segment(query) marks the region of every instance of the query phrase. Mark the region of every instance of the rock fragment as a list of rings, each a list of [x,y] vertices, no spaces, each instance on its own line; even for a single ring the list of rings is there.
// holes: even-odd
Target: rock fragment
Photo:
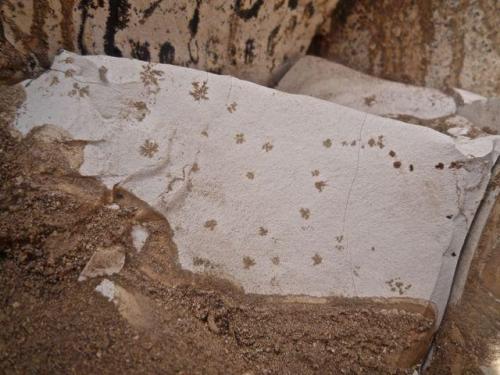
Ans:
[[[137,252],[142,252],[141,251],[149,236],[149,233],[147,229],[140,225],[134,225],[131,233],[133,241],[133,244]]]
[[[109,247],[99,247],[92,256],[82,271],[78,279],[80,281],[84,281],[88,279],[100,276],[109,276],[120,272],[125,263],[125,256],[124,249],[120,246],[114,245]]]

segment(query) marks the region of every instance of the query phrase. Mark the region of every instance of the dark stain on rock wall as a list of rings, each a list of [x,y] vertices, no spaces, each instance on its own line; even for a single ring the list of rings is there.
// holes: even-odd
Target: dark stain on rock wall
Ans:
[[[75,4],[75,0],[66,0],[61,2],[61,13],[62,19],[60,23],[63,48],[70,51],[74,51],[75,49],[74,40],[75,26],[73,18],[73,8]]]
[[[127,0],[109,0],[109,12],[106,24],[106,31],[104,37],[104,50],[106,54],[111,56],[122,57],[122,53],[120,49],[115,45],[115,35],[117,31],[125,28],[129,20],[129,13],[130,5]]]
[[[88,51],[83,41],[84,31],[85,33],[85,27],[88,15],[88,10],[89,6],[92,1],[90,0],[81,0],[78,6],[81,12],[81,20],[80,27],[78,32],[77,41],[77,46],[79,50],[82,55],[87,55]]]
[[[32,42],[31,46],[31,51],[41,65],[46,67],[50,65],[50,61],[48,55],[48,40],[47,34],[44,29],[45,21],[50,13],[50,5],[47,0],[38,0],[37,5],[33,7],[33,20],[31,25],[30,30],[31,35],[37,35],[37,38]]]
[[[273,29],[269,35],[268,39],[267,48],[267,54],[270,56],[274,55],[274,51],[276,46],[278,42],[277,36],[278,36],[280,29],[280,24]]]
[[[190,61],[194,64],[198,64],[199,60],[199,48],[197,40],[191,38],[188,44],[188,49]]]
[[[175,56],[175,48],[171,43],[167,42],[166,42],[164,43],[163,43],[160,49],[159,55],[159,59],[160,63],[164,63],[171,64],[174,62]]]
[[[197,34],[199,22],[200,20],[199,9],[201,4],[201,0],[197,0],[195,9],[192,17],[190,21],[189,22],[189,29],[192,37],[193,37]]]
[[[129,40],[129,42],[131,46],[131,56],[134,58],[144,61],[150,61],[151,57],[149,49],[149,42],[143,42],[145,43],[138,42],[132,41],[134,40]]]
[[[143,17],[140,23],[143,24],[147,18],[149,18],[156,10],[163,1],[164,0],[155,0],[157,1],[153,1],[143,12]]]
[[[80,11],[80,16],[81,20],[79,29],[77,37],[77,47],[81,54],[84,55],[90,54],[84,42],[85,29],[88,18],[92,16],[88,13],[90,9],[96,9],[99,7],[104,7],[104,0],[99,0],[96,2],[93,0],[80,0],[78,7]]]
[[[306,18],[310,18],[314,15],[315,11],[314,5],[312,1],[306,5],[306,6],[304,10],[304,15]]]
[[[332,19],[333,19],[341,25],[345,25],[347,21],[348,17],[352,12],[354,7],[356,4],[357,0],[342,0],[344,1],[340,1],[334,10],[332,14]]]
[[[250,8],[246,8],[246,9],[242,7],[242,1],[240,0],[235,0],[235,2],[234,9],[236,14],[241,18],[245,20],[248,20],[254,17],[256,18],[258,15],[260,9],[264,3],[264,0],[257,0]]]
[[[253,39],[248,39],[245,44],[244,56],[244,60],[245,64],[251,64],[253,61],[255,57],[255,51],[254,53],[255,47],[255,43],[254,45],[255,40]]]

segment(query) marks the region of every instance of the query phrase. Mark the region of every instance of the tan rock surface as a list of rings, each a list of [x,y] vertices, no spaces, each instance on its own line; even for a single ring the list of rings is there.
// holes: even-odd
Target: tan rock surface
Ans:
[[[373,75],[394,80],[435,87],[459,87],[488,96],[500,94],[500,35],[498,26],[500,22],[500,2],[495,0],[469,1],[458,1],[448,0],[440,1],[424,0],[420,1],[361,0],[344,2],[336,10],[331,22],[331,30],[329,36],[315,46],[320,55]]]
[[[245,0],[228,1],[220,0],[207,2],[178,0],[172,1],[121,0],[108,2],[93,0],[78,1],[40,0],[5,1],[0,6],[0,41],[2,27],[7,40],[3,42],[18,60],[25,59],[25,66],[29,63],[47,67],[58,50],[62,48],[84,54],[107,54],[113,56],[133,57],[146,61],[168,63],[232,75],[262,84],[272,84],[278,79],[290,64],[305,53],[317,29],[331,12],[338,0],[283,0],[279,1]],[[0,66],[13,66],[9,58],[4,64],[0,59]],[[18,69],[24,66],[17,64]]]

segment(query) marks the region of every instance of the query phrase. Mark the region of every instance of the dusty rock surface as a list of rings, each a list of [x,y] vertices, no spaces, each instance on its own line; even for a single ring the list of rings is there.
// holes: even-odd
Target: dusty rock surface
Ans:
[[[325,373],[412,374],[412,367],[425,352],[433,326],[433,318],[417,305],[403,301],[356,299],[259,298],[242,294],[227,283],[181,270],[176,262],[177,255],[168,223],[145,203],[123,190],[110,191],[94,178],[81,176],[78,172],[84,142],[67,139],[45,127],[33,131],[24,139],[10,127],[17,106],[22,106],[25,95],[21,87],[0,87],[0,197],[0,323],[0,373],[11,374],[40,373],[65,374],[69,372],[110,374],[121,373],[213,374],[228,373],[278,374],[287,373],[321,374]],[[103,282],[99,278],[79,283],[77,278],[97,248],[117,245],[126,250],[126,262],[122,271],[108,279],[115,287],[111,301],[94,290]],[[135,224],[147,227],[150,235],[141,253],[136,252],[130,232]]]
[[[331,20],[331,30],[329,36],[323,39],[318,38],[313,49],[317,54],[369,74],[397,81],[439,88],[459,87],[488,96],[500,95],[500,34],[498,28],[500,21],[500,4],[497,0],[463,1],[446,0],[442,1],[423,0],[419,1],[404,0],[395,2],[390,0],[373,1],[367,0],[345,1],[340,4]]]
[[[4,35],[4,49],[10,53],[0,57],[0,67],[10,68],[14,72],[24,69],[27,73],[38,65],[48,68],[56,52],[62,48],[84,54],[104,54],[115,56],[131,57],[147,61],[175,64],[220,73],[228,74],[266,85],[273,84],[294,61],[305,53],[316,31],[329,15],[338,0],[293,0],[265,1],[261,0],[209,1],[118,0],[114,1],[90,0],[77,1],[41,0],[4,0],[0,7],[0,41]]]

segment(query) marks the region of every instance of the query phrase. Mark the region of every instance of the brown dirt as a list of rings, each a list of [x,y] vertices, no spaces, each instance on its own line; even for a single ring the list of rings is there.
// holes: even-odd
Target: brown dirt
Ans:
[[[205,275],[197,275],[178,268],[176,248],[170,236],[171,231],[165,219],[131,194],[116,188],[112,193],[96,180],[78,175],[83,144],[71,140],[51,126],[39,128],[23,138],[9,126],[14,117],[14,109],[23,102],[24,91],[18,87],[0,87],[0,276],[0,374],[42,374],[93,373],[234,374],[333,373],[406,374],[424,355],[433,331],[434,316],[431,310],[413,300],[319,299],[303,297],[263,297],[247,295],[230,283],[215,278],[208,262]],[[118,245],[126,250],[126,264],[120,274],[111,277],[120,293],[115,305],[94,291],[101,278],[78,283],[77,277],[97,247]],[[131,226],[141,222],[151,233],[140,254],[132,247]],[[119,210],[106,205],[113,202],[119,204]]]

